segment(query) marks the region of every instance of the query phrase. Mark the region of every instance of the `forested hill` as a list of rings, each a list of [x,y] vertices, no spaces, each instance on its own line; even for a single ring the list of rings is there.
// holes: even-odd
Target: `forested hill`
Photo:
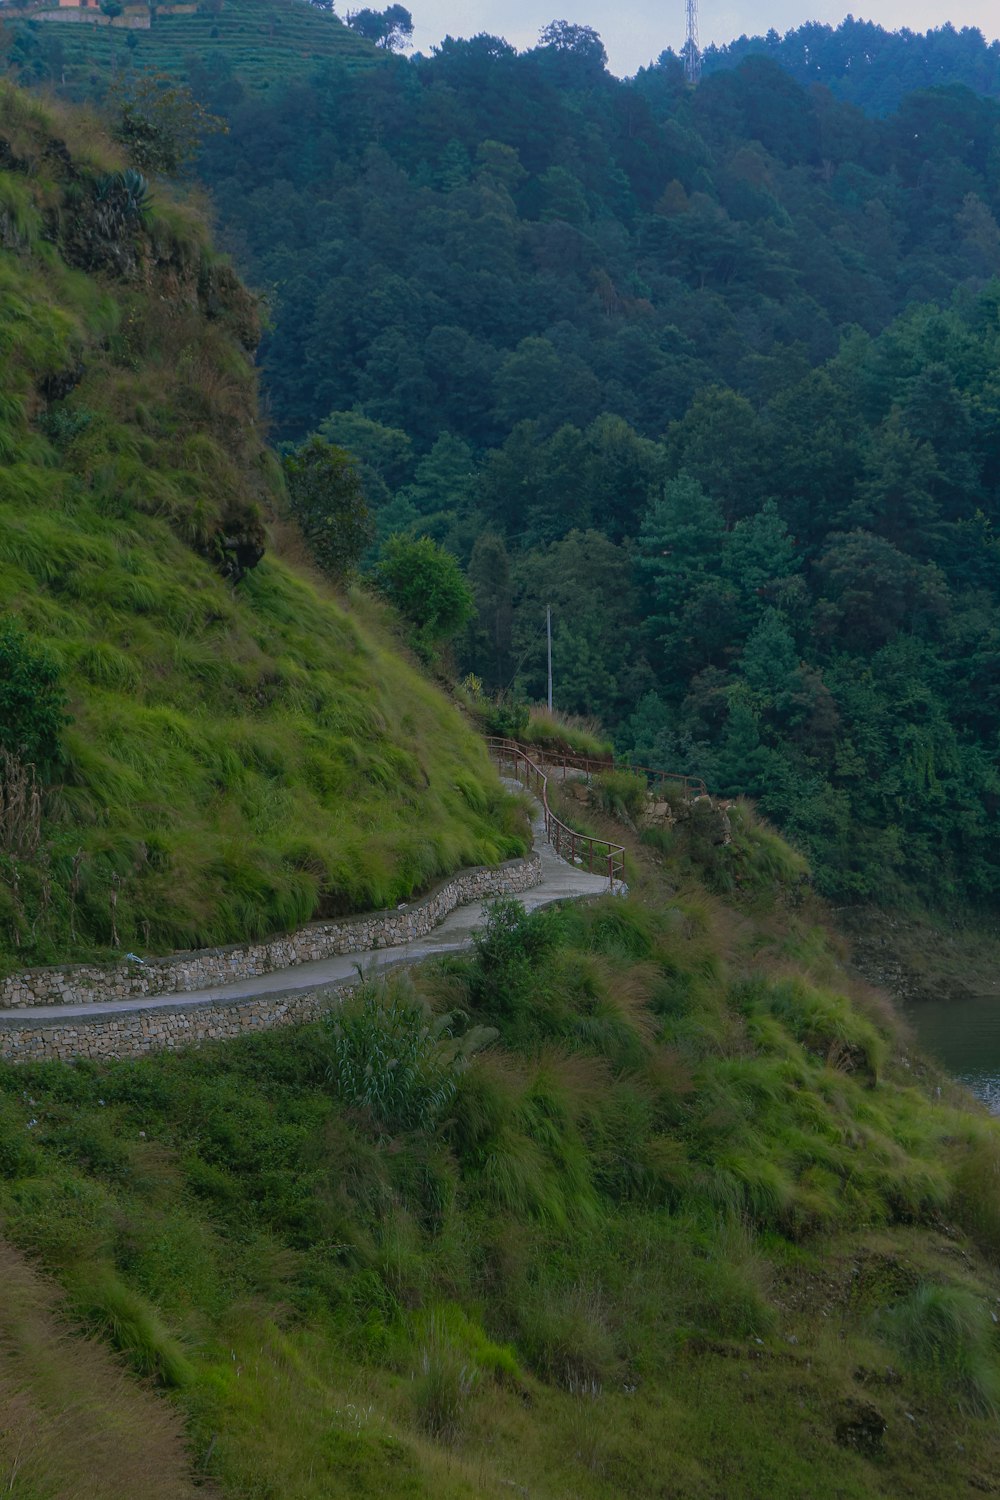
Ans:
[[[444,428],[477,448],[497,447],[520,419],[538,417],[547,432],[612,411],[652,438],[707,384],[722,382],[760,403],[834,353],[845,326],[877,331],[912,300],[947,299],[956,282],[980,280],[996,270],[1000,164],[997,106],[962,89],[915,97],[887,121],[870,120],[822,92],[807,92],[761,57],[708,78],[692,93],[671,61],[623,84],[605,72],[599,39],[577,27],[565,43],[520,54],[495,37],[446,42],[432,59],[391,59],[361,75],[330,64],[276,96],[232,106],[226,88],[201,82],[207,104],[230,109],[230,134],[210,141],[205,166],[231,244],[274,303],[275,327],[264,358],[273,416],[281,435],[299,435],[336,410],[361,405],[369,416],[403,429],[423,448]]]
[[[293,441],[313,429],[357,455],[382,534],[427,531],[458,554],[476,590],[479,621],[459,650],[459,665],[493,689],[542,694],[544,604],[555,605],[556,705],[601,716],[626,751],[702,774],[720,791],[749,791],[812,855],[829,894],[988,901],[1000,874],[990,823],[997,796],[997,566],[992,528],[998,507],[997,284],[1000,267],[1000,107],[961,87],[914,94],[884,121],[793,81],[775,62],[753,57],[688,89],[671,59],[624,84],[609,76],[596,35],[567,25],[549,44],[520,55],[496,37],[446,42],[433,58],[387,58],[362,76],[325,63],[287,92],[230,104],[230,134],[210,141],[204,164],[229,245],[270,300],[274,325],[264,351],[265,387],[278,434]]]
[[[821,83],[835,95],[879,116],[896,110],[907,93],[931,87],[959,84],[994,98],[1000,96],[1000,41],[987,42],[977,27],[957,29],[950,23],[922,34],[906,28],[890,32],[875,23],[849,16],[836,27],[812,21],[780,35],[773,28],[765,35],[743,36],[726,45],[707,47],[702,62],[705,75],[736,66],[750,55],[764,55],[781,64],[800,84]]]

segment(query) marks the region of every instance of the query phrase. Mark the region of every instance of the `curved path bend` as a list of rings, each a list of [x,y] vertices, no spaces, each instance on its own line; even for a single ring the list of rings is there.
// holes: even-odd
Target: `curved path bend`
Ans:
[[[0,1010],[0,1026],[27,1029],[68,1022],[160,1011],[178,1011],[234,1001],[284,996],[356,980],[359,965],[366,974],[399,965],[412,964],[440,954],[457,951],[469,945],[473,931],[482,924],[484,903],[476,902],[455,909],[427,936],[393,947],[338,955],[226,984],[177,994],[84,1004],[35,1006]],[[544,816],[538,803],[532,821],[535,846],[542,863],[542,881],[516,898],[529,910],[560,900],[605,894],[608,890],[607,876],[588,873],[563,860],[547,841]]]

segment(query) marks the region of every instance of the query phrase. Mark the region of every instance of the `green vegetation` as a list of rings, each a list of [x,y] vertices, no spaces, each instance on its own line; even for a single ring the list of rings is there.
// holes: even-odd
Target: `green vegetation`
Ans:
[[[455,644],[456,665],[493,693],[540,701],[545,691],[544,608],[553,606],[556,705],[599,717],[623,756],[699,775],[721,795],[750,794],[813,862],[818,883],[836,901],[988,909],[1000,876],[990,819],[1000,780],[997,703],[989,680],[997,626],[996,278],[1000,273],[1000,105],[995,98],[999,48],[972,31],[890,36],[863,21],[738,42],[711,55],[697,90],[669,52],[629,81],[608,75],[600,40],[589,28],[555,22],[522,54],[497,37],[449,39],[431,56],[403,60],[297,0],[257,36],[262,58],[273,44],[274,82],[265,93],[247,80],[257,64],[223,55],[244,14],[227,6],[213,20],[220,48],[177,49],[172,74],[230,128],[208,140],[198,169],[215,194],[224,235],[268,297],[273,320],[261,354],[270,407],[282,437],[298,443],[313,432],[354,454],[381,545],[397,532],[443,544],[467,571],[476,613]],[[282,25],[367,48],[364,68],[345,52],[315,66],[282,51]],[[146,77],[140,38],[124,88],[142,89]],[[100,95],[107,75],[92,69],[85,88]]]
[[[357,468],[348,452],[315,437],[300,449],[285,456],[283,462],[291,512],[299,523],[310,549],[318,564],[334,580],[341,582],[353,571],[373,537],[373,526]]]
[[[226,1495],[295,1500],[350,1496],[504,1496],[513,1484],[541,1497],[686,1496],[934,1497],[979,1487],[997,1463],[997,1170],[1000,1130],[918,1062],[874,992],[844,989],[839,961],[785,850],[788,885],[774,879],[775,850],[744,815],[745,831],[725,847],[695,841],[677,859],[630,839],[630,896],[527,914],[515,900],[494,903],[472,951],[373,985],[315,1024],[132,1063],[0,1069],[0,1208],[8,1237],[63,1283],[73,1317],[119,1349],[132,1368],[166,1388],[186,1418],[195,1469]],[[725,865],[739,904],[726,908],[706,887]]]
[[[90,96],[94,75],[107,79],[141,70],[182,78],[194,68],[197,77],[225,90],[228,100],[237,102],[246,91],[264,93],[302,76],[314,62],[333,60],[350,69],[369,67],[377,55],[371,44],[332,14],[303,0],[286,0],[278,7],[269,0],[227,0],[217,8],[209,3],[190,15],[157,15],[150,30],[122,33],[100,25],[58,25],[9,17],[8,57],[23,84],[39,82],[60,86],[78,98]]]
[[[429,659],[467,623],[472,613],[472,596],[455,558],[429,537],[408,538],[394,534],[386,541],[374,574],[374,585],[411,627],[413,642],[422,655]]]
[[[87,119],[50,109],[5,85],[0,92],[0,226],[0,452],[0,689],[6,750],[35,765],[45,781],[40,826],[8,813],[17,800],[4,791],[0,867],[0,962],[7,967],[101,952],[210,945],[288,929],[318,914],[394,904],[460,865],[495,862],[525,848],[519,812],[509,805],[480,745],[445,701],[393,653],[375,605],[360,599],[349,613],[311,572],[264,553],[264,517],[284,507],[281,472],[261,441],[250,353],[257,339],[256,307],[226,262],[212,252],[203,220],[160,182],[152,193]],[[32,809],[35,792],[21,779],[18,805]],[[284,551],[303,550],[284,522]]]
[[[907,97],[883,120],[795,83],[775,61],[753,56],[688,88],[671,56],[624,82],[607,75],[599,40],[585,28],[557,25],[523,54],[496,38],[448,39],[431,58],[383,59],[364,74],[335,68],[229,111],[230,134],[210,141],[201,168],[252,277],[274,290],[274,320],[262,361],[278,427],[293,438],[315,430],[356,453],[382,541],[394,532],[433,537],[466,566],[476,613],[457,645],[458,667],[494,693],[541,701],[546,684],[545,608],[552,605],[555,703],[566,711],[599,716],[625,758],[699,776],[722,796],[750,795],[808,856],[822,890],[839,901],[989,908],[1000,877],[991,813],[1000,785],[997,700],[988,682],[997,629],[997,281],[1000,270],[1000,104],[957,87]]]
[[[950,22],[921,34],[906,27],[894,32],[850,15],[836,27],[812,22],[790,30],[781,38],[773,29],[765,36],[743,36],[727,45],[707,47],[702,64],[706,75],[735,66],[751,55],[763,55],[780,64],[801,84],[820,83],[835,96],[879,116],[896,109],[907,95],[933,88],[962,86],[993,98],[1000,98],[1000,41],[986,41],[981,30],[971,27],[956,28]]]
[[[4,1291],[0,1306],[0,1411],[3,1419],[0,1440],[0,1480],[5,1492],[24,1500],[50,1500],[69,1495],[87,1500],[193,1500],[207,1492],[191,1474],[181,1415],[152,1391],[124,1378],[119,1358],[97,1341],[69,1337],[64,1301],[55,1288],[7,1245],[0,1246],[0,1269]]]
[[[539,745],[554,751],[562,749],[575,754],[597,759],[603,759],[612,756],[613,747],[610,741],[600,733],[592,720],[588,722],[572,716],[531,707],[523,726],[515,736],[529,744]]]
[[[54,662],[31,646],[14,620],[0,621],[0,745],[11,755],[45,771],[59,759],[61,735],[66,722],[65,697]]]

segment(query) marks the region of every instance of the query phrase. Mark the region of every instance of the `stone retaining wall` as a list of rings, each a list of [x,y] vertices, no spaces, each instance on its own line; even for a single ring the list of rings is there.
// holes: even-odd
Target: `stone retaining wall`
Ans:
[[[541,883],[542,875],[538,853],[497,866],[466,869],[411,905],[339,920],[312,923],[293,934],[251,944],[179,953],[138,963],[125,961],[110,965],[80,965],[29,969],[0,980],[0,1010],[45,1005],[78,1005],[182,993],[266,974],[317,959],[399,945],[426,935],[459,905],[502,895],[516,895]]]
[[[357,981],[313,990],[237,1000],[189,1003],[181,1008],[161,1007],[110,1014],[103,1012],[44,1025],[34,1021],[22,1025],[9,1019],[0,1026],[0,1059],[13,1063],[56,1060],[67,1062],[83,1058],[105,1061],[140,1056],[149,1052],[197,1046],[206,1041],[232,1039],[248,1032],[310,1021],[342,1000]]]

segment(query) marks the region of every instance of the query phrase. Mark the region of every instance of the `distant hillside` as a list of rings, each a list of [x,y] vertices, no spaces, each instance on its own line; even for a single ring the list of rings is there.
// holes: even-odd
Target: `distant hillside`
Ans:
[[[763,55],[780,64],[801,84],[821,83],[836,96],[876,115],[886,115],[897,109],[905,96],[917,90],[959,84],[992,98],[1000,98],[1000,41],[987,42],[977,27],[956,28],[949,22],[923,33],[904,28],[891,32],[874,23],[848,16],[838,27],[811,21],[780,36],[773,28],[766,35],[742,36],[727,45],[707,47],[703,60],[704,76],[735,66],[751,55]]]
[[[998,619],[993,537],[1000,515],[995,449],[995,277],[1000,271],[1000,107],[959,84],[910,96],[883,120],[794,80],[768,57],[711,73],[693,90],[670,58],[623,83],[607,74],[599,39],[571,26],[556,43],[519,54],[496,37],[447,42],[433,58],[389,59],[363,75],[336,68],[231,110],[229,134],[211,139],[201,166],[218,204],[222,234],[255,284],[267,288],[273,319],[261,356],[265,391],[279,431],[294,438],[315,427],[359,454],[382,531],[428,531],[467,563],[480,611],[461,663],[493,688],[545,694],[545,606],[554,605],[556,706],[618,727],[618,745],[650,763],[697,771],[717,790],[750,792],[814,856],[823,889],[839,898],[921,892],[924,900],[991,900],[1000,877],[991,829],[999,776],[995,695],[984,684]]]
[[[0,686],[6,713],[0,743],[40,765],[41,822],[33,821],[31,791],[6,774],[0,805],[0,964],[63,957],[118,945],[143,949],[212,944],[289,927],[318,913],[393,903],[456,865],[496,861],[523,848],[498,809],[504,798],[482,748],[442,697],[381,642],[377,626],[346,612],[322,586],[265,551],[267,515],[282,502],[282,477],[263,443],[250,356],[259,335],[255,304],[211,244],[197,213],[131,173],[87,117],[57,114],[6,84],[0,95]],[[44,767],[38,750],[58,726],[60,693],[69,716]]]
[[[335,58],[349,68],[370,66],[377,55],[373,47],[329,12],[319,10],[305,0],[231,0],[217,7],[205,6],[193,14],[155,15],[150,29],[125,30],[90,24],[19,19],[0,10],[0,17],[9,31],[6,52],[24,84],[45,82],[75,97],[89,96],[96,81],[130,69],[155,71],[182,77],[194,73],[228,87],[231,97],[244,91],[263,92],[307,74],[318,61]]]

